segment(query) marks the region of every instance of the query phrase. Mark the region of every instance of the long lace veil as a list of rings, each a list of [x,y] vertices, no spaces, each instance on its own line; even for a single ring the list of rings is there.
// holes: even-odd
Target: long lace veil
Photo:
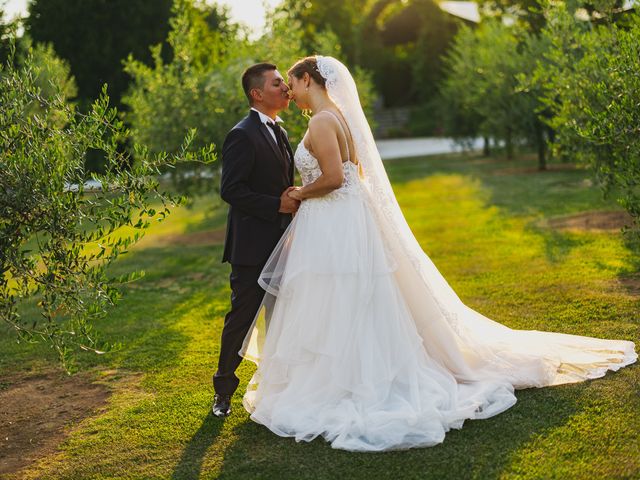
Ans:
[[[491,377],[508,378],[516,386],[544,385],[573,382],[602,375],[609,368],[616,369],[637,359],[632,342],[612,341],[545,332],[513,330],[482,315],[464,304],[423,250],[412,232],[399,206],[376,145],[372,132],[361,105],[355,81],[346,66],[331,56],[316,56],[318,69],[325,80],[328,93],[341,112],[349,127],[363,174],[363,185],[367,200],[376,218],[398,267],[395,275],[401,291],[429,353],[440,360],[462,381]]]

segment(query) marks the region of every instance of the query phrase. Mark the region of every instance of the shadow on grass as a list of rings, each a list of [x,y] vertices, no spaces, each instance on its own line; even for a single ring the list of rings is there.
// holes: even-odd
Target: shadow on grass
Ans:
[[[533,225],[528,225],[527,230],[543,240],[546,259],[551,263],[562,263],[571,253],[573,249],[578,248],[590,242],[591,240],[583,236],[563,232],[547,228],[543,228]]]
[[[634,234],[633,232],[625,232],[623,239],[625,247],[629,250],[638,253],[630,258],[631,268],[631,272],[626,273],[637,273],[640,278],[640,232]]]
[[[582,386],[566,386],[544,389],[530,389],[518,392],[518,403],[508,411],[487,420],[467,421],[461,430],[453,430],[447,433],[444,443],[433,447],[380,453],[360,453],[335,450],[323,439],[316,439],[310,443],[297,443],[291,438],[280,438],[267,429],[248,420],[233,429],[237,440],[225,452],[223,465],[219,478],[262,478],[331,479],[338,478],[423,479],[498,478],[507,469],[517,453],[536,437],[543,436],[566,424],[569,419],[580,410],[579,399]]]
[[[536,171],[536,159],[530,155],[521,155],[513,160],[507,160],[503,158],[482,157],[477,154],[449,154],[390,161],[385,163],[385,167],[393,183],[397,185],[436,174],[452,174],[468,176],[479,179],[488,193],[487,204],[498,207],[511,215],[535,215],[542,214],[546,216],[559,215],[580,211],[615,209],[620,208],[613,198],[604,199],[601,193],[592,184],[590,171],[581,168],[565,169],[571,165],[552,163],[549,171]]]
[[[210,410],[199,428],[187,444],[176,467],[171,476],[171,480],[184,480],[200,478],[203,460],[207,451],[216,441],[219,435],[223,425],[223,421],[215,418]]]
[[[121,343],[124,348],[99,355],[82,352],[78,353],[78,366],[80,370],[97,366],[147,368],[156,363],[169,364],[179,356],[186,337],[170,327],[186,310],[195,306],[191,300],[206,290],[211,291],[213,296],[220,286],[220,281],[225,275],[225,266],[221,264],[222,247],[218,245],[174,245],[159,247],[137,245],[108,268],[108,274],[114,277],[141,270],[145,271],[145,277],[122,287],[123,297],[114,308],[110,309],[106,317],[93,322],[94,334],[107,343]],[[48,364],[57,364],[57,357],[48,344],[41,342],[16,342],[17,335],[5,325],[0,325],[0,367],[5,371],[40,369]],[[204,211],[204,217],[193,222],[186,222],[186,232],[190,233],[223,227],[227,208],[216,199],[202,199],[194,214]],[[40,313],[33,299],[27,299],[20,308],[23,319],[39,318]],[[178,217],[177,222],[186,221]],[[173,221],[171,215],[166,221]]]
[[[201,222],[195,223],[187,223],[184,234],[194,233],[206,230],[213,230],[225,228],[228,210],[228,205],[218,198],[211,200],[211,208],[205,209],[204,216]]]
[[[107,364],[112,367],[121,367],[145,370],[161,368],[174,364],[190,339],[173,326],[189,311],[208,307],[208,297],[202,294],[203,289],[210,290],[212,298],[220,288],[223,266],[218,263],[219,247],[172,246],[146,248],[130,252],[123,261],[114,265],[110,273],[116,275],[140,269],[145,271],[145,276],[125,287],[125,295],[116,308],[110,311],[106,318],[96,322],[95,327],[105,341],[122,343],[122,349],[113,351],[100,356],[81,357],[81,364],[85,367]]]

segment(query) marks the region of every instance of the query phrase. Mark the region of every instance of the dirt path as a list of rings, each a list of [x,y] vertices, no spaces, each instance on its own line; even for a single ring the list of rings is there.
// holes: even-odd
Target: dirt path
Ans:
[[[92,382],[89,373],[80,373],[71,377],[60,371],[51,371],[35,375],[17,375],[0,377],[0,477],[16,473],[33,462],[53,452],[64,439],[67,430],[105,405],[110,395],[110,391],[105,385]]]
[[[172,246],[176,245],[189,246],[219,245],[224,243],[226,230],[224,229],[207,230],[188,233],[167,234],[160,236],[149,237],[144,239],[147,243],[147,245],[162,246]]]
[[[546,223],[549,227],[560,230],[606,231],[619,230],[626,225],[631,225],[633,218],[625,211],[593,211],[591,212],[582,212],[577,214],[549,219]]]

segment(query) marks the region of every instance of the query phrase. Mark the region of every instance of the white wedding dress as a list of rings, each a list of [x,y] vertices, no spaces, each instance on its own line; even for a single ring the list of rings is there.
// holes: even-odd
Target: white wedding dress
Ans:
[[[488,418],[510,408],[516,401],[513,389],[570,383],[603,376],[607,370],[616,370],[637,360],[632,341],[606,340],[555,333],[513,330],[491,320],[463,304],[416,242],[396,202],[359,103],[353,80],[344,66],[334,58],[318,56],[318,66],[330,94],[347,122],[363,172],[350,159],[343,162],[344,184],[324,197],[305,200],[265,266],[259,282],[268,293],[240,353],[259,364],[242,400],[252,419],[279,435],[309,441],[321,435],[335,448],[353,451],[377,451],[429,446],[442,442],[448,429],[461,427],[465,420]],[[314,182],[322,172],[302,140],[293,159],[304,184]]]

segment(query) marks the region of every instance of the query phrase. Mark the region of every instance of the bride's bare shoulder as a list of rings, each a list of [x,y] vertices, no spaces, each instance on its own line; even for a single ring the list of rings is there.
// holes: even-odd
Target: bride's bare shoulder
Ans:
[[[320,112],[316,114],[309,120],[308,127],[309,134],[315,139],[320,138],[327,136],[335,136],[335,126],[333,120],[328,113],[324,112]]]
[[[330,113],[326,111],[322,111],[313,115],[310,119],[308,125],[310,129],[313,126],[321,126],[319,127],[328,126],[333,126],[333,119]]]

